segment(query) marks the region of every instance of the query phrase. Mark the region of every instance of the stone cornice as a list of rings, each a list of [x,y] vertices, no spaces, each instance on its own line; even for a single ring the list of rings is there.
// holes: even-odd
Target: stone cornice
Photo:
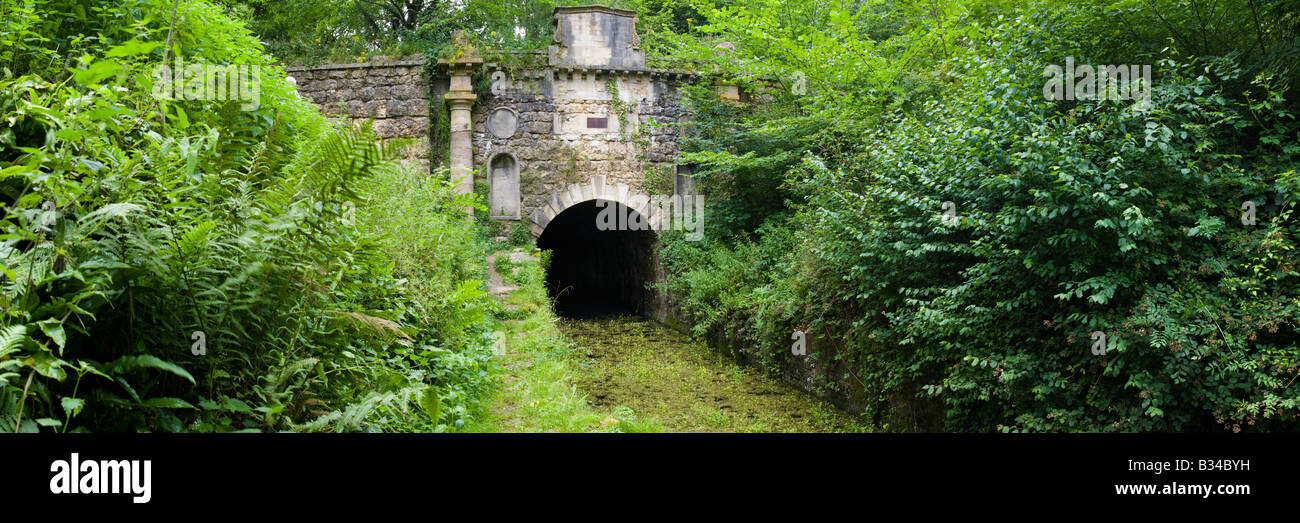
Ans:
[[[638,14],[634,11],[621,9],[598,5],[584,5],[580,6],[559,6],[554,9],[552,23],[553,25],[558,23],[559,15],[563,14],[595,12],[635,18]]]
[[[580,75],[611,74],[622,76],[631,76],[644,75],[654,77],[682,78],[699,76],[697,72],[685,70],[645,68],[629,68],[598,66],[544,66],[532,67],[520,70],[530,76],[541,77],[541,72],[549,69],[558,74]],[[320,71],[374,68],[420,67],[427,65],[427,60],[410,60],[404,61],[336,64],[327,64],[315,66],[298,66],[286,67],[285,71],[291,73],[307,71]],[[475,59],[453,62],[443,59],[438,61],[441,75],[447,73],[446,67],[455,66],[476,67],[481,64],[491,71],[511,69],[504,65],[493,62],[483,63],[482,59]],[[495,50],[488,53],[527,54],[544,54],[544,51],[524,50]]]

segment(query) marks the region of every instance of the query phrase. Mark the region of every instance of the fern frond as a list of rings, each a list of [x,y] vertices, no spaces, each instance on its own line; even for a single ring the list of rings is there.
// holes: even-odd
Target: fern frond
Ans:
[[[80,218],[74,236],[79,239],[85,239],[97,232],[107,221],[117,218],[123,218],[144,210],[143,206],[133,203],[119,202],[106,205]]]
[[[11,325],[0,331],[0,358],[3,358],[10,354],[18,351],[27,338],[27,330],[25,325]]]
[[[335,432],[342,432],[362,430],[366,419],[380,407],[398,408],[405,410],[414,402],[423,401],[425,391],[429,389],[428,385],[420,384],[389,392],[371,392],[358,401],[349,405],[340,411],[333,411],[305,424],[295,426],[296,430],[307,431],[321,431],[329,427]]]
[[[362,326],[384,339],[390,340],[396,338],[401,344],[410,346],[412,338],[402,327],[399,323],[383,318],[353,311],[341,312],[335,310],[329,313],[349,320],[353,326]]]

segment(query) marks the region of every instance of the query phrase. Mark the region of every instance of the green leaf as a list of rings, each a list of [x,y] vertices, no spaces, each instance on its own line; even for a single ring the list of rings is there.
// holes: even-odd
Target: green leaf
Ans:
[[[97,218],[102,217],[121,217],[126,216],[134,212],[143,212],[145,208],[138,204],[123,202],[108,204],[86,215],[83,219]]]
[[[24,362],[24,365],[32,367],[38,373],[46,377],[61,381],[67,376],[62,367],[70,365],[66,362],[54,356],[48,352],[42,351],[34,354]]]
[[[81,374],[89,373],[100,376],[106,379],[112,380],[113,378],[94,367],[85,360],[77,360],[77,368]]]
[[[5,277],[14,282],[18,281],[18,277],[16,273],[11,269],[4,265],[0,265],[0,272],[2,272]]]
[[[249,414],[253,413],[252,408],[247,404],[239,399],[226,397],[223,401],[222,407],[228,411]]]
[[[420,402],[420,406],[429,417],[436,422],[440,418],[441,401],[437,389],[433,387],[427,387],[422,395]]]
[[[136,356],[125,356],[114,361],[104,365],[101,369],[111,374],[127,370],[138,368],[152,368],[168,372],[186,379],[192,384],[196,383],[192,375],[178,365],[162,360],[155,356],[149,355],[140,355]]]
[[[57,427],[63,424],[62,422],[52,418],[41,418],[34,420],[37,424],[41,426],[52,427]]]
[[[75,417],[81,411],[85,404],[85,400],[80,398],[64,397],[61,400],[61,405],[67,416],[69,418]]]
[[[27,339],[27,329],[25,325],[11,325],[0,331],[0,357],[17,351]]]
[[[107,57],[115,57],[134,56],[151,52],[162,44],[158,42],[144,42],[137,39],[133,39],[124,43],[111,48],[105,55]]]
[[[67,141],[78,141],[90,134],[88,131],[79,129],[59,129],[55,134],[56,139]],[[80,160],[83,162],[88,161],[85,159]]]
[[[105,79],[115,75],[119,72],[124,70],[123,66],[118,62],[110,60],[101,60],[90,64],[87,68],[74,71],[74,78],[77,83],[86,87],[97,85]]]
[[[92,269],[130,269],[134,266],[121,262],[97,258],[89,260],[78,265],[78,270],[85,271]]]
[[[58,346],[60,350],[60,356],[62,352],[66,345],[66,336],[62,322],[56,319],[48,319],[37,323],[42,331],[54,341]]]
[[[142,405],[148,407],[176,409],[174,408],[187,408],[191,409],[195,408],[193,405],[179,398],[167,397],[157,397],[155,398],[150,398],[141,403]]]
[[[122,377],[119,376],[114,380],[118,383],[125,389],[133,401],[138,404],[141,400],[138,394],[130,384]]]

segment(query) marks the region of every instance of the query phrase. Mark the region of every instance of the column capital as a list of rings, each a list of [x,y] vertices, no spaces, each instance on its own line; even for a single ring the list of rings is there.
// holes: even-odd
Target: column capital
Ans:
[[[444,101],[446,102],[450,109],[454,110],[459,109],[471,109],[478,97],[477,95],[471,92],[455,91],[447,92],[443,97]]]
[[[458,59],[452,58],[442,58],[438,60],[438,65],[440,72],[444,72],[449,76],[469,76],[474,74],[484,63],[483,59],[476,57],[462,57]]]

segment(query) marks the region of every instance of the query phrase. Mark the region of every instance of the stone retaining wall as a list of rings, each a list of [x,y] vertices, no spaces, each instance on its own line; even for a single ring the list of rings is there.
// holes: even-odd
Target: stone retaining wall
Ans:
[[[374,119],[374,130],[379,138],[404,138],[413,140],[407,154],[408,160],[418,162],[425,170],[429,168],[430,149],[429,142],[430,82],[422,60],[363,64],[336,64],[313,67],[291,67],[286,70],[294,79],[301,95],[320,106],[327,115],[347,117],[354,120]]]

